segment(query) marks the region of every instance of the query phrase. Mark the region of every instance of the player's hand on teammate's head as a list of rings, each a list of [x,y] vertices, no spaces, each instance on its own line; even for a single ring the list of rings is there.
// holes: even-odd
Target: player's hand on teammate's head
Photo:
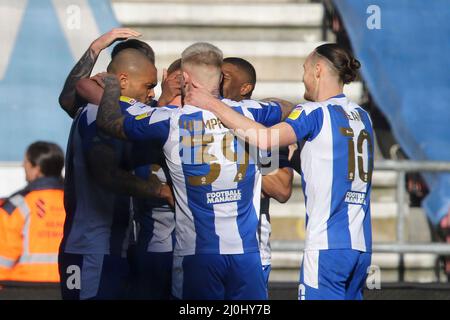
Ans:
[[[103,87],[104,89],[105,85],[103,78],[104,77],[106,76],[107,72],[103,72],[96,74],[97,75],[91,77],[90,79],[97,83],[102,89]]]
[[[115,28],[104,34],[95,40],[91,45],[91,49],[93,49],[97,54],[104,49],[110,46],[114,42],[128,39],[132,37],[140,37],[142,34],[132,29],[128,28]]]
[[[103,93],[105,85],[103,79],[102,80],[103,72],[90,78],[84,78],[79,80],[76,84],[76,89],[77,95],[87,102],[97,105],[100,103]]]
[[[182,90],[181,85],[182,87],[182,77],[180,72],[174,72],[167,76],[167,71],[165,68],[163,71],[163,76],[161,85],[162,89],[162,92],[158,102],[158,106],[163,106],[168,104],[177,97],[181,95]]]
[[[162,84],[164,90],[164,86],[168,84],[173,84],[174,86],[175,87],[181,89],[182,81],[183,76],[182,75],[181,71],[177,71],[173,72],[169,75],[168,76],[167,69],[163,69],[163,73]]]
[[[100,77],[102,82],[104,83],[104,88],[108,85],[120,86],[120,80],[117,75],[110,73],[104,72],[99,74]]]
[[[213,95],[203,86],[197,82],[186,74],[184,75],[186,84],[184,100],[185,104],[196,106],[206,110],[208,110],[208,106],[210,106],[212,100],[217,100],[217,98]],[[186,80],[186,75],[188,76]]]

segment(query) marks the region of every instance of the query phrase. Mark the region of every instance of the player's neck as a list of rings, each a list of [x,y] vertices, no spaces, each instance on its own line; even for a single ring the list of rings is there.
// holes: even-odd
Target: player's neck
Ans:
[[[220,96],[220,89],[218,88],[213,88],[215,89],[211,89],[210,92],[214,97],[219,98]]]
[[[181,95],[176,97],[169,103],[169,105],[181,107],[182,105],[182,100]]]
[[[343,93],[343,86],[339,84],[332,83],[328,83],[328,84],[321,87],[318,92],[316,99],[317,102],[325,101],[331,98],[332,97],[339,95]]]

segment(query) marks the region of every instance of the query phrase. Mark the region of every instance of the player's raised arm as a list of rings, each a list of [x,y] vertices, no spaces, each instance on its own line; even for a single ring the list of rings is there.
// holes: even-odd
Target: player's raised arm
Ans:
[[[266,150],[276,146],[286,146],[297,141],[295,133],[291,126],[285,123],[280,123],[268,128],[263,125],[252,120],[240,114],[215,97],[199,85],[191,81],[188,85],[185,99],[185,103],[196,106],[214,113],[221,121],[227,127],[234,130],[234,133],[241,138],[247,139],[249,143],[258,147],[261,149]]]
[[[89,78],[85,78],[78,81],[76,85],[76,90],[78,95],[85,101],[92,104],[99,105],[103,94],[104,83],[102,77],[105,76],[105,73],[101,73]]]
[[[124,117],[121,112],[119,100],[121,93],[120,85],[117,77],[112,74],[105,74],[103,80],[105,84],[104,92],[100,102],[96,120],[98,127],[110,136],[126,140],[127,137],[124,131]]]
[[[76,85],[79,80],[90,76],[98,57],[101,51],[109,46],[116,41],[126,39],[133,37],[140,36],[140,33],[131,29],[125,28],[115,28],[100,37],[93,42],[71,71],[68,76],[59,97],[59,105],[67,112],[69,116],[73,118],[83,101],[76,95]]]

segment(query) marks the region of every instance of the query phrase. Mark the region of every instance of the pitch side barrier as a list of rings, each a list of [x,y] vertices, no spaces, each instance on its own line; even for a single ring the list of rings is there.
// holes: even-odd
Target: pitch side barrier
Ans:
[[[399,271],[399,281],[403,283],[405,270],[404,257],[404,253],[427,253],[441,255],[450,255],[450,244],[438,243],[433,242],[427,243],[408,243],[405,238],[405,222],[406,224],[405,203],[406,195],[405,182],[407,172],[450,172],[450,162],[426,161],[420,161],[404,160],[400,161],[386,160],[381,161],[375,161],[374,170],[385,170],[397,172],[396,190],[397,210],[397,219],[396,242],[373,243],[373,252],[384,253],[396,253],[400,254]],[[295,240],[272,240],[271,245],[272,251],[287,252],[298,251],[304,249],[304,242]]]

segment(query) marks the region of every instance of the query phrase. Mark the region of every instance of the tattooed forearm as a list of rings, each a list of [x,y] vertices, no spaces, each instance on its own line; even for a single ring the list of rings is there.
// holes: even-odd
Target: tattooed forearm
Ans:
[[[147,181],[143,180],[132,174],[123,170],[117,169],[112,176],[113,178],[113,182],[112,184],[118,193],[121,193],[136,197],[146,198],[151,197],[159,197],[162,185],[158,179],[150,179]]]
[[[119,100],[121,92],[118,79],[114,76],[109,75],[104,78],[105,87],[104,91],[99,107],[97,115],[97,126],[109,135],[118,138],[123,139],[127,139],[123,129],[124,118],[121,112],[120,107]]]
[[[66,80],[62,91],[59,97],[59,103],[62,108],[73,118],[77,112],[80,102],[77,97],[76,92],[76,84],[80,79],[84,78],[89,77],[92,71],[96,61],[98,57],[98,53],[91,48],[89,48],[71,71],[68,76]]]
[[[156,197],[160,196],[162,184],[154,175],[149,180],[144,180],[119,167],[118,155],[115,152],[108,144],[98,143],[90,150],[88,157],[88,165],[91,174],[97,183],[106,189],[118,194],[129,195],[129,196],[146,198],[151,197]]]

